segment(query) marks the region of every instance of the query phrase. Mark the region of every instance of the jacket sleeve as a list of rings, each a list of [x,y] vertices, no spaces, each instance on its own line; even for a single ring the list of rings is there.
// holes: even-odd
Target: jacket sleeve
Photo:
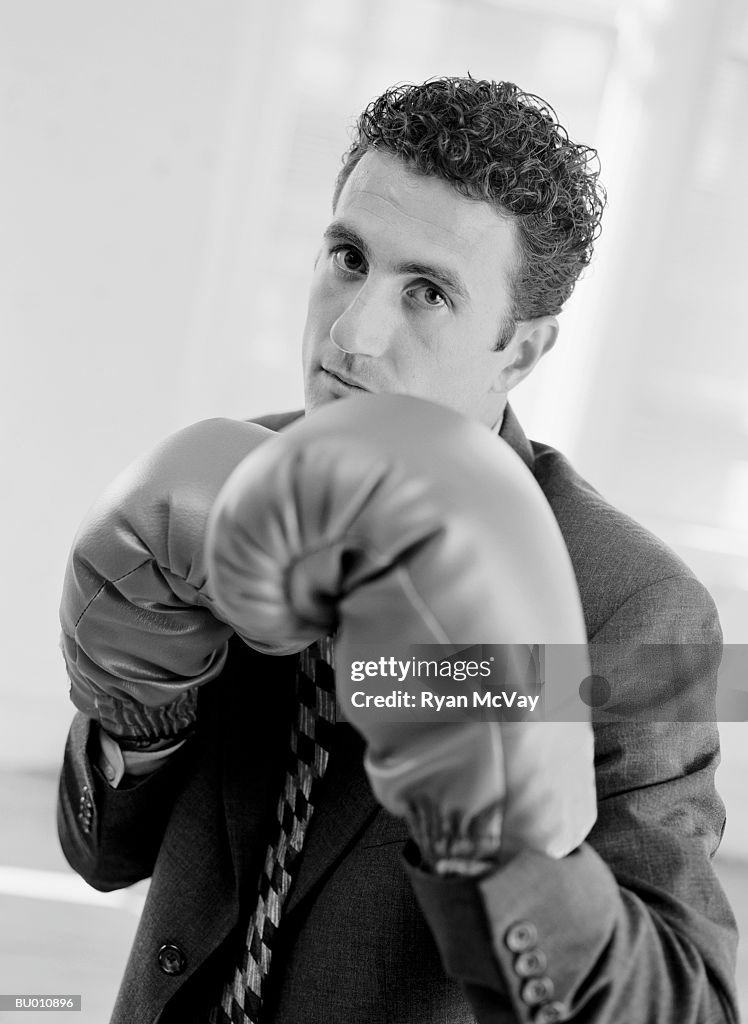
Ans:
[[[439,878],[422,869],[414,843],[406,849],[406,865],[418,900],[434,934],[447,973],[461,981],[480,1024],[517,1021],[547,1024],[555,1021],[596,1022],[677,1021],[681,1024],[712,1024],[738,1021],[734,980],[737,935],[734,918],[711,865],[724,825],[724,808],[714,788],[714,773],[720,758],[714,707],[722,638],[713,601],[696,580],[685,575],[664,580],[633,595],[591,640],[592,670],[610,683],[610,699],[594,713],[598,819],[585,844],[560,861],[526,850],[482,879]]]
[[[59,783],[57,814],[58,833],[63,852],[72,868],[97,890],[108,891],[125,887],[151,875],[174,801],[189,770],[193,755],[191,739],[153,774],[144,777],[135,784],[116,789],[108,785],[96,763],[97,723],[79,711],[75,716],[69,731]]]

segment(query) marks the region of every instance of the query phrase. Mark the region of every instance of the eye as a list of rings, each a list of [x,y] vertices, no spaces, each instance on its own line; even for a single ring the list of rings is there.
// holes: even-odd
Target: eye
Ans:
[[[424,283],[408,290],[407,294],[417,302],[422,305],[431,308],[439,308],[448,306],[447,300],[439,289],[433,285],[428,283]]]
[[[339,270],[349,274],[361,274],[365,269],[365,261],[363,256],[355,247],[348,245],[337,245],[331,251],[331,257],[334,264]]]

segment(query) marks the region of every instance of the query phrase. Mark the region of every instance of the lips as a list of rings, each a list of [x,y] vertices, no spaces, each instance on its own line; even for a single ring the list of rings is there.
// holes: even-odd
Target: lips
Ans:
[[[321,370],[335,382],[348,388],[365,392],[369,392],[371,390],[353,379],[333,370],[323,366]]]

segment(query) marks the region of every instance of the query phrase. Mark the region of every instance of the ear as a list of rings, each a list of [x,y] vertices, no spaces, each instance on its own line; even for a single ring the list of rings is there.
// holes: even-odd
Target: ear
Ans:
[[[559,327],[557,317],[549,315],[518,323],[514,333],[508,344],[501,354],[505,357],[505,362],[498,376],[496,389],[507,393],[529,375],[544,354],[552,348],[557,339]]]

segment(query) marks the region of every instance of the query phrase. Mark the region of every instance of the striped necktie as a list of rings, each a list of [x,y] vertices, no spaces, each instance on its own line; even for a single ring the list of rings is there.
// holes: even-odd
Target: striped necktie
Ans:
[[[297,711],[291,732],[286,775],[277,810],[277,834],[268,848],[260,881],[257,904],[249,925],[242,957],[235,969],[231,981],[225,985],[219,1005],[212,1010],[209,1019],[210,1024],[257,1024],[260,1017],[265,980],[269,973],[276,934],[281,922],[284,903],[289,893],[314,806],[317,788],[326,770],[335,722],[334,659],[334,637],[326,637],[300,654],[296,678]]]

